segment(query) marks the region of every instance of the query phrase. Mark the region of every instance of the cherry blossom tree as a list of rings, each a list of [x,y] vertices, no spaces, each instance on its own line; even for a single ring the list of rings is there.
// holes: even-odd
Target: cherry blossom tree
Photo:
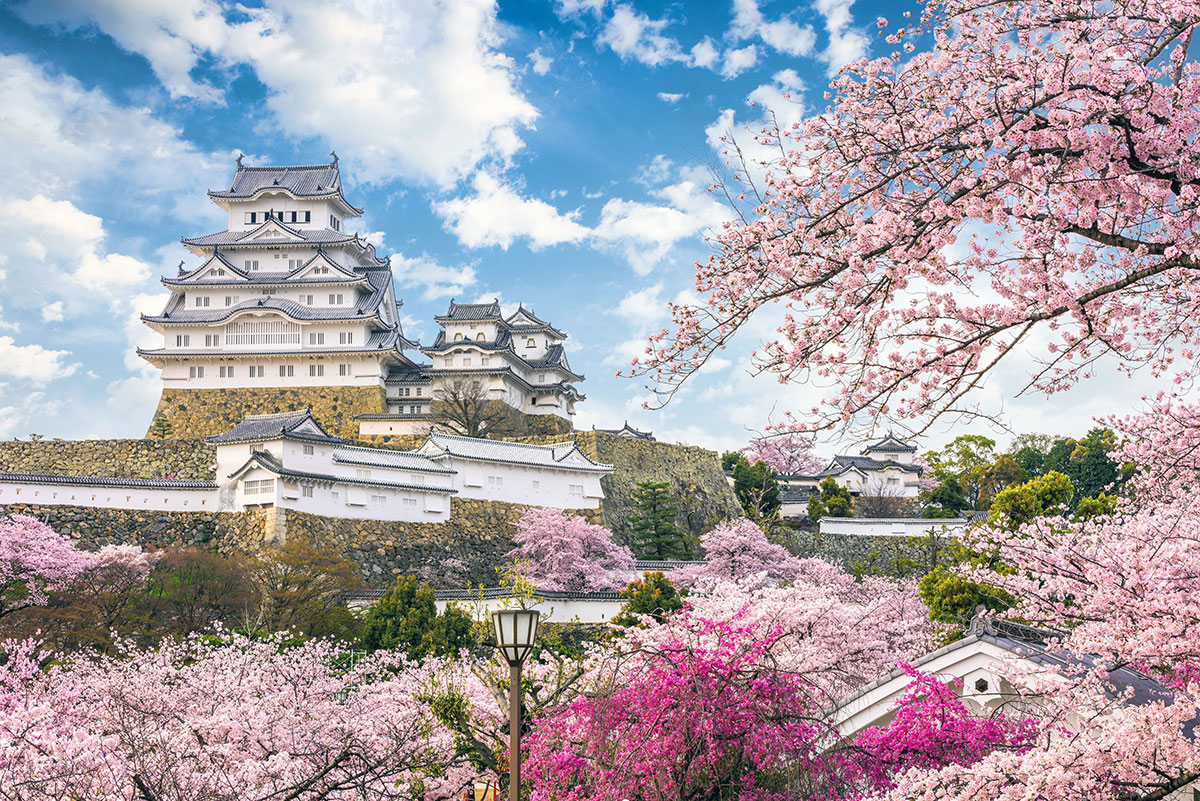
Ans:
[[[0,797],[37,800],[81,798],[109,801],[132,799],[239,801],[250,799],[392,799],[402,797],[457,798],[471,773],[458,768],[452,739],[422,700],[436,686],[431,674],[392,655],[379,654],[340,668],[335,645],[317,640],[284,649],[282,639],[253,640],[236,636],[222,641],[194,636],[182,641],[169,641],[156,651],[69,662],[41,671],[36,643],[24,640],[0,643],[5,659],[0,682]]]
[[[0,618],[31,606],[39,606],[47,603],[49,592],[65,586],[94,564],[92,556],[75,548],[69,540],[34,518],[19,515],[0,520]]]
[[[791,581],[802,571],[802,561],[789,553],[783,547],[769,541],[760,527],[746,519],[730,524],[723,524],[700,536],[700,543],[707,561],[702,565],[692,565],[672,571],[670,578],[676,585],[691,586],[699,578],[706,577],[728,581],[748,580],[759,576],[763,581]]]
[[[537,508],[528,511],[518,520],[514,540],[516,546],[506,556],[528,564],[529,577],[535,580],[539,588],[554,590],[597,590],[624,587],[633,577],[635,566],[634,558],[628,549],[614,542],[611,533],[601,526],[591,524],[582,518],[557,509]]]
[[[921,430],[942,413],[978,414],[972,392],[999,363],[1034,358],[1027,389],[1056,393],[1089,373],[1097,360],[1108,356],[1130,370],[1145,366],[1154,374],[1178,369],[1200,343],[1200,263],[1196,216],[1200,212],[1199,71],[1191,46],[1200,11],[1185,0],[930,1],[913,25],[878,25],[895,52],[849,65],[834,79],[825,111],[789,128],[759,134],[779,152],[758,183],[744,170],[749,206],[716,237],[716,255],[696,269],[700,302],[672,305],[674,327],[654,335],[632,372],[648,377],[662,404],[751,320],[781,312],[777,336],[756,351],[755,365],[783,381],[821,380],[837,389],[796,426],[869,428],[883,415]]]
[[[813,438],[795,433],[758,436],[740,451],[751,463],[762,462],[773,468],[777,472],[783,474],[815,474],[823,468],[823,462],[812,452]]]

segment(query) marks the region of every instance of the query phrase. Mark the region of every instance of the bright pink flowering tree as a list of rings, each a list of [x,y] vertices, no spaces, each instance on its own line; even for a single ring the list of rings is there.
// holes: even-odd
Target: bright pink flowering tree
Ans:
[[[0,618],[21,609],[45,604],[48,599],[47,593],[64,586],[82,574],[93,564],[93,556],[75,548],[71,542],[34,518],[25,516],[0,519]]]
[[[582,518],[557,509],[536,508],[528,511],[518,520],[514,540],[516,547],[506,555],[510,558],[527,561],[529,575],[541,589],[560,590],[597,590],[624,587],[634,576],[635,562],[629,550],[613,541],[611,533],[601,526],[591,524]]]
[[[793,433],[769,435],[753,439],[750,444],[741,450],[751,464],[758,462],[765,463],[781,474],[814,474],[820,471],[825,464],[812,452],[813,442],[811,437]]]
[[[674,328],[655,335],[633,371],[652,380],[663,402],[738,331],[778,302],[787,308],[777,336],[756,353],[756,366],[786,381],[832,380],[838,391],[819,409],[805,410],[804,426],[873,425],[878,415],[911,419],[915,429],[943,412],[976,412],[969,393],[999,363],[1041,340],[1029,386],[1049,393],[1069,387],[1103,355],[1160,373],[1200,345],[1200,144],[1200,77],[1192,41],[1200,10],[1189,0],[1008,0],[931,0],[914,25],[879,25],[894,53],[850,65],[834,80],[827,109],[790,129],[760,135],[780,147],[741,222],[732,223],[716,238],[717,255],[696,269],[700,304],[673,304]]]

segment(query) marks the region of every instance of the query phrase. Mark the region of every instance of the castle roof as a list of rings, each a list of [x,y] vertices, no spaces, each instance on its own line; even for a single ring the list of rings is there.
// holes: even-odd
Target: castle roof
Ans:
[[[621,428],[612,430],[608,429],[596,429],[599,433],[603,433],[649,441],[656,441],[652,433],[647,431],[644,432],[632,427],[626,419]]]
[[[4,472],[0,472],[0,482],[15,483],[102,487],[131,489],[157,489],[212,490],[217,488],[216,482],[204,480],[166,479],[152,479],[100,476],[71,476],[51,474]]]
[[[448,495],[457,494],[457,490],[443,486],[384,481],[364,478],[353,478],[324,473],[293,470],[285,467],[269,453],[261,451],[253,452],[249,459],[228,477],[233,478],[256,466],[276,475],[301,481],[331,484],[335,483],[359,486],[389,488]]]
[[[206,437],[206,442],[217,444],[237,442],[256,441],[285,437],[332,443],[343,443],[343,439],[329,435],[315,420],[307,408],[293,411],[269,414],[256,414],[246,415],[243,419],[227,432]]]
[[[374,266],[386,267],[389,260],[376,257],[373,245],[360,239],[357,234],[351,234],[327,228],[312,229],[292,227],[272,217],[253,229],[242,231],[226,230],[197,237],[182,237],[181,242],[192,251],[199,253],[208,248],[233,247],[240,249],[260,247],[278,248],[283,245],[296,246],[333,246],[356,245],[360,253],[365,255]],[[275,235],[266,236],[267,232]]]
[[[821,472],[816,474],[814,478],[823,478],[829,476],[839,476],[853,469],[863,473],[878,471],[893,468],[906,472],[921,474],[924,470],[921,466],[899,462],[894,460],[880,460],[865,456],[839,455],[833,457],[829,465]]]
[[[451,300],[447,314],[434,317],[437,322],[452,321],[456,322],[463,321],[502,320],[498,299],[494,299],[491,303],[459,304]]]
[[[216,200],[250,200],[265,192],[283,190],[297,198],[337,198],[344,206],[349,215],[360,216],[363,210],[350,205],[343,196],[338,162],[336,156],[330,164],[294,166],[244,166],[239,157],[234,177],[229,190],[209,191],[209,196]]]
[[[864,455],[871,452],[887,452],[900,453],[917,452],[917,447],[901,440],[890,434],[877,441],[866,445],[861,453]]]
[[[561,339],[565,339],[566,335],[547,322],[535,316],[532,311],[519,304],[518,310],[505,320],[506,324],[514,330],[520,333],[547,332]]]
[[[337,463],[407,470],[417,472],[453,475],[455,471],[445,467],[425,456],[412,452],[381,448],[373,448],[358,446],[343,445],[334,450],[333,461]]]
[[[544,445],[510,442],[450,435],[431,430],[428,439],[416,452],[433,458],[450,457],[481,461],[501,462],[536,467],[548,467],[586,472],[612,472],[614,466],[595,462],[582,453],[574,441]]]

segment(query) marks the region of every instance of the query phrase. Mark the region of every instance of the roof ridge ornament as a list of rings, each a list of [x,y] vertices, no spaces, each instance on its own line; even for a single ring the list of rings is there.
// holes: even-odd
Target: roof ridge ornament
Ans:
[[[339,159],[335,151],[331,150],[330,154],[332,158],[331,166],[337,168]]]
[[[243,166],[242,162],[245,154],[239,151],[239,153],[236,159],[236,165],[240,170]],[[232,192],[232,185],[231,190]]]

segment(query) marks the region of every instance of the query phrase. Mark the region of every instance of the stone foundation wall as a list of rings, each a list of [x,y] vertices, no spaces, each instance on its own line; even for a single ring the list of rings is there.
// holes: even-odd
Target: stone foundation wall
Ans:
[[[175,545],[205,545],[223,552],[236,550],[252,552],[262,547],[264,516],[259,512],[162,512],[51,505],[10,504],[0,507],[0,515],[26,515],[37,518],[86,549],[93,549],[112,544],[137,544],[151,549]]]
[[[39,441],[35,442],[18,441],[0,442],[0,471],[80,476],[93,475],[129,478],[174,478],[212,480],[216,449],[201,441],[184,439],[148,440],[124,440]]]
[[[387,411],[385,392],[381,386],[328,386],[322,387],[163,389],[155,415],[164,415],[172,423],[172,438],[201,439],[206,436],[225,432],[248,414],[276,413],[309,408],[316,419],[331,434],[355,439],[358,434],[357,416],[366,413],[383,413]]]
[[[803,557],[817,557],[840,565],[850,572],[880,575],[910,577],[924,576],[938,565],[947,563],[947,548],[952,544],[952,539],[934,535],[919,537],[862,536],[837,534],[822,534],[816,531],[793,530],[792,535],[792,551]]]

